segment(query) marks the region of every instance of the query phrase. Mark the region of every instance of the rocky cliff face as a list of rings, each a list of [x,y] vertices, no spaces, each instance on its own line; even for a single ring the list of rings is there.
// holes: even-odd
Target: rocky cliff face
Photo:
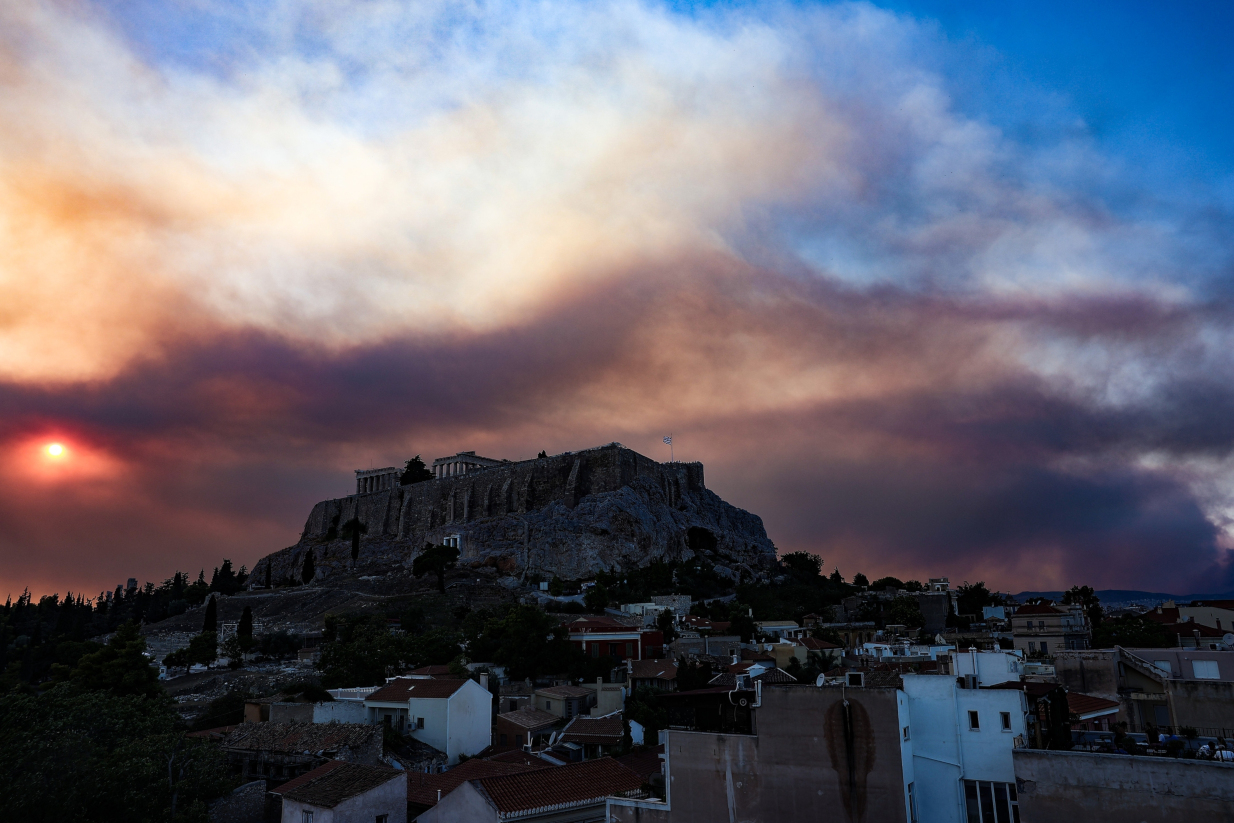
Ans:
[[[699,556],[715,564],[721,573],[754,575],[774,561],[775,550],[758,516],[732,506],[705,488],[701,463],[661,464],[616,444],[588,450],[525,461],[391,489],[324,501],[314,505],[299,543],[260,560],[254,569],[254,581],[264,581],[268,565],[273,583],[299,578],[306,551],[312,551],[319,579],[353,571],[350,541],[337,536],[338,529],[354,517],[366,526],[354,572],[361,574],[383,573],[396,566],[409,566],[423,547],[457,537],[461,566],[492,566],[507,574],[580,579],[601,571],[645,565],[657,560],[687,560]]]

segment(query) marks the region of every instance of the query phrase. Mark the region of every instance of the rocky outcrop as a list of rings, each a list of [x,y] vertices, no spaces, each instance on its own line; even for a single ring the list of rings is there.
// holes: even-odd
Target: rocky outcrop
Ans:
[[[599,571],[644,566],[654,561],[685,561],[699,556],[715,564],[721,573],[755,575],[774,561],[775,550],[758,516],[730,505],[705,488],[701,463],[661,464],[615,443],[598,448],[502,465],[459,476],[439,478],[393,489],[323,501],[313,507],[299,543],[258,561],[252,579],[261,582],[268,566],[274,583],[298,578],[306,552],[313,551],[318,578],[353,571],[350,541],[338,536],[339,528],[354,517],[366,526],[355,571],[361,574],[381,573],[397,565],[409,566],[423,547],[457,538],[461,565],[494,567],[506,574],[580,579]]]

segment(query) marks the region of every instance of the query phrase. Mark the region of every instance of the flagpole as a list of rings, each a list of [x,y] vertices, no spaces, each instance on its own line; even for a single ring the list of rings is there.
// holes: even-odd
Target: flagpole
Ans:
[[[671,432],[669,437],[670,441],[670,462],[675,464],[675,459],[673,449],[672,438],[672,434]]]

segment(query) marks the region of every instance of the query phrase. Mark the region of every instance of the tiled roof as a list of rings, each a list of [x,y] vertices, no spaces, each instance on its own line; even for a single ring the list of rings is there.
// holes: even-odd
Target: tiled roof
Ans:
[[[532,765],[545,762],[535,755],[516,748],[506,748],[503,750],[484,755],[484,759],[499,762],[533,764]]]
[[[618,757],[616,760],[637,773],[643,777],[645,781],[653,775],[662,774],[662,763],[661,756],[664,752],[664,744],[653,747],[647,747],[642,750]]]
[[[365,698],[365,702],[404,702],[412,698],[448,698],[465,685],[466,680],[447,680],[416,678],[396,678],[377,691]]]
[[[635,679],[653,679],[672,680],[676,678],[677,672],[677,665],[670,659],[650,659],[644,660],[632,661],[630,678]]]
[[[225,749],[254,751],[305,752],[336,751],[343,747],[357,747],[372,744],[374,739],[380,741],[383,732],[379,726],[364,724],[329,723],[319,724],[296,722],[281,722],[246,723],[239,726],[225,738],[222,745]]]
[[[534,764],[518,762],[507,762],[477,759],[472,758],[443,773],[435,774],[428,774],[417,772],[407,774],[408,786],[407,802],[422,806],[434,806],[438,801],[438,790],[443,798],[463,783],[470,780],[509,774],[517,774],[544,768],[552,768],[546,762],[537,760]]]
[[[626,632],[637,631],[642,625],[642,618],[632,618],[624,620],[609,616],[583,616],[570,621],[564,625],[569,633],[582,632],[600,632],[613,631]]]
[[[593,690],[577,686],[563,685],[543,688],[536,691],[537,695],[546,695],[563,699],[581,697],[585,697],[594,694]]]
[[[620,716],[593,718],[594,717],[576,716],[564,730],[561,738],[562,742],[569,742],[587,744],[619,744],[624,733],[623,721]]]
[[[210,729],[187,733],[185,737],[207,739],[216,741],[224,739],[227,735],[238,727],[238,724],[219,727]]]
[[[522,812],[559,810],[601,803],[606,796],[637,789],[643,784],[643,777],[610,757],[520,774],[484,778],[477,781],[503,817]]]
[[[321,807],[332,808],[346,800],[360,795],[394,780],[405,779],[403,772],[385,767],[368,766],[351,763],[342,763],[312,779],[301,783],[289,791],[284,788],[280,792],[284,798]]]
[[[1053,606],[1042,604],[1027,604],[1019,607],[1016,611],[1014,616],[1018,617],[1028,615],[1054,615],[1065,614],[1066,612]]]
[[[1154,622],[1169,624],[1178,623],[1180,620],[1180,612],[1178,608],[1168,608],[1158,607],[1144,613],[1142,617],[1147,620]]]
[[[1193,622],[1166,624],[1167,631],[1172,634],[1181,635],[1188,638],[1192,637],[1198,632],[1201,637],[1223,637],[1225,632],[1212,627]]]
[[[499,714],[497,717],[520,727],[533,730],[550,726],[560,721],[559,716],[537,709],[529,707],[525,707],[515,711]]]
[[[1193,606],[1203,606],[1213,608],[1220,608],[1230,610],[1234,610],[1234,600],[1227,600],[1218,599],[1216,600],[1201,600],[1193,601]]]
[[[777,668],[768,670],[752,678],[753,680],[760,681],[764,683],[794,683],[798,682],[796,678],[784,671]]]
[[[345,761],[331,760],[318,767],[286,782],[271,790],[272,793],[281,795],[298,787],[312,781],[345,764]]]
[[[1069,711],[1082,717],[1088,717],[1113,713],[1119,710],[1120,706],[1119,702],[1077,692],[1067,692],[1067,699]]]

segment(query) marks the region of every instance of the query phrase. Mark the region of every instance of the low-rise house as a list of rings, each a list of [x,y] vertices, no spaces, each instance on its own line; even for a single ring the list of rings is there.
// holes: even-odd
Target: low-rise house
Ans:
[[[332,761],[279,787],[276,793],[282,800],[281,823],[394,823],[407,823],[407,779],[404,772],[389,768]]]
[[[1058,680],[1070,690],[1100,697],[1121,704],[1116,721],[1128,723],[1128,732],[1144,732],[1150,727],[1176,733],[1183,727],[1194,727],[1201,736],[1234,737],[1234,652],[1184,648],[1130,649],[1116,647],[1112,649],[1062,652],[1055,656],[1054,664]]]
[[[797,633],[801,631],[801,627],[793,620],[777,620],[775,621],[762,621],[756,622],[756,626],[761,633],[775,637],[793,637]]]
[[[490,744],[492,709],[492,694],[473,680],[435,679],[420,677],[398,677],[388,681],[386,685],[366,697],[364,703],[369,713],[369,722],[388,726],[445,753],[449,764],[456,764],[460,755],[471,756]]]
[[[590,689],[594,694],[590,710],[591,716],[602,716],[623,710],[631,688],[628,682],[605,683],[599,676],[594,683],[586,682],[579,684],[584,688]],[[634,662],[643,662],[626,660],[627,666]],[[614,670],[614,674],[620,674],[620,668]]]
[[[739,654],[742,644],[741,637],[732,635],[706,635],[688,636],[684,634],[670,644],[668,656],[677,659],[684,655],[688,656],[711,655],[721,657],[730,657]]]
[[[619,714],[606,717],[575,717],[562,732],[560,741],[565,744],[577,744],[581,746],[583,759],[594,759],[614,753],[621,747],[625,732],[622,718]],[[631,720],[631,739],[636,746],[643,743],[641,725]]]
[[[374,766],[382,764],[383,743],[381,730],[371,725],[334,723],[320,724],[297,722],[277,723],[243,723],[224,737],[220,746],[234,772],[248,780],[263,779],[272,785],[306,773],[331,759]]]
[[[1002,683],[1019,681],[1023,670],[1024,654],[1018,650],[980,650],[971,647],[964,651],[951,650],[938,656],[939,673],[960,676],[975,676],[978,686],[992,686]]]
[[[663,633],[657,630],[645,630],[639,617],[623,620],[608,615],[579,617],[565,624],[570,642],[589,656],[595,658],[610,657],[616,660],[641,659],[647,656],[646,649],[662,650],[664,644]]]
[[[1121,705],[1116,701],[1081,693],[1068,691],[1067,696],[1069,712],[1073,717],[1072,728],[1084,731],[1111,731]]]
[[[1019,607],[1010,619],[1014,648],[1030,656],[1037,655],[1047,656],[1065,650],[1080,650],[1089,648],[1090,630],[1082,606],[1059,607],[1045,604],[1030,604]]]
[[[442,773],[434,774],[412,773],[407,774],[407,800],[410,817],[414,819],[434,806],[462,784],[471,780],[502,775],[523,773],[552,767],[548,763],[533,757],[524,762],[506,762],[472,758]]]
[[[597,697],[596,691],[578,686],[560,685],[535,690],[533,704],[536,709],[551,713],[561,718],[570,718],[580,714],[587,714]]]
[[[561,823],[580,823],[605,820],[605,802],[608,797],[638,792],[643,783],[643,777],[612,758],[602,758],[563,766],[517,774],[500,775],[470,780],[460,785],[433,807],[417,818],[418,823],[497,823],[510,820]]]
[[[493,746],[504,747],[508,746],[521,747],[527,745],[541,745],[550,738],[561,720],[560,715],[530,707],[511,712],[499,714],[494,721]]]
[[[1213,628],[1223,633],[1234,631],[1234,600],[1198,600],[1193,602],[1188,606],[1179,606],[1180,621],[1190,621]]]
[[[677,686],[677,666],[672,660],[655,658],[641,661],[628,661],[627,679],[633,689],[651,689],[667,692],[675,691]]]

